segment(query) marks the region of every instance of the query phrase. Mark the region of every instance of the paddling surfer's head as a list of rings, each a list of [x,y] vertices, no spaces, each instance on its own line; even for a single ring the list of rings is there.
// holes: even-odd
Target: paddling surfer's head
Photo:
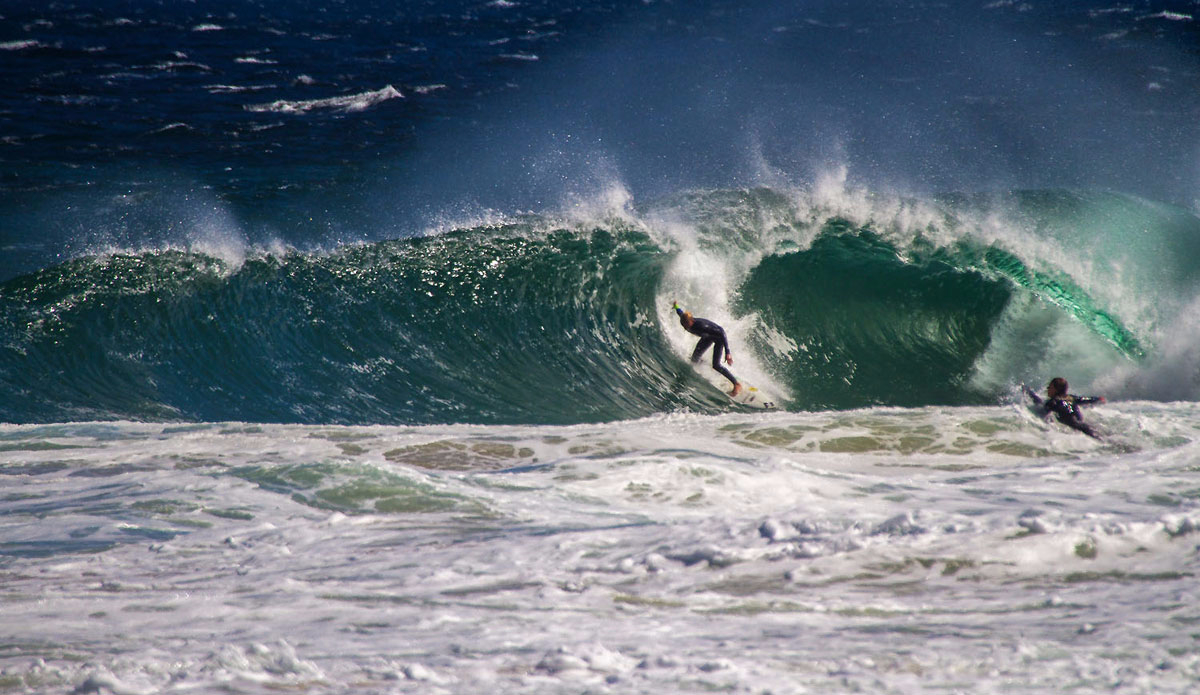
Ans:
[[[1047,393],[1050,398],[1054,398],[1065,397],[1068,392],[1068,383],[1066,379],[1061,377],[1055,377],[1049,383],[1047,389]]]

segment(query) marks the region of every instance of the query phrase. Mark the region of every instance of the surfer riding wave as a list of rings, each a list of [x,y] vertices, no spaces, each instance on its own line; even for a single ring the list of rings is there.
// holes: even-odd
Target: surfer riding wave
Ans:
[[[733,360],[724,329],[714,322],[703,318],[694,318],[691,313],[684,310],[674,301],[672,307],[679,316],[681,325],[690,333],[700,338],[690,358],[693,363],[699,363],[704,352],[711,346],[713,347],[712,362],[713,369],[720,373],[733,384],[733,388],[729,395],[738,396],[743,387],[736,377],[725,367],[721,365],[722,355],[727,364],[732,365]]]

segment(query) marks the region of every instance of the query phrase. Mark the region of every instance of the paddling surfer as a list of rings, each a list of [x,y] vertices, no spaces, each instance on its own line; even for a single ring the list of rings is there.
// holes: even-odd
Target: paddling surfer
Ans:
[[[1021,385],[1025,392],[1046,417],[1052,414],[1056,416],[1059,422],[1099,440],[1099,435],[1091,426],[1084,422],[1079,406],[1106,402],[1105,397],[1080,397],[1068,393],[1068,383],[1066,379],[1061,377],[1056,377],[1050,381],[1047,387],[1047,399],[1043,400],[1028,386]]]

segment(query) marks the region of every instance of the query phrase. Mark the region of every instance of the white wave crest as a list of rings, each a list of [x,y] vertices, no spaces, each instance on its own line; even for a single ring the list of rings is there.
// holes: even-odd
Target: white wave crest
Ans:
[[[15,51],[38,47],[41,46],[40,42],[33,40],[13,40],[11,41],[0,42],[0,50],[7,51]]]
[[[246,105],[246,110],[254,112],[305,113],[316,110],[329,110],[345,112],[354,112],[361,111],[391,99],[403,98],[403,94],[391,85],[389,85],[379,90],[328,98],[308,100],[279,100],[264,104]]]

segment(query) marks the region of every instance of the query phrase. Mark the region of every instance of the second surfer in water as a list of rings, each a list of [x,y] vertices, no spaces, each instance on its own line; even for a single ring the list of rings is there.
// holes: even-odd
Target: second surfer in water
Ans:
[[[726,363],[732,366],[733,360],[724,329],[712,321],[701,318],[694,318],[691,313],[683,310],[677,303],[673,303],[673,307],[679,316],[681,324],[688,332],[700,338],[693,352],[691,359],[692,363],[698,363],[706,350],[711,346],[713,347],[712,364],[713,369],[719,372],[733,384],[733,389],[729,394],[736,397],[742,390],[742,386],[736,378],[728,369],[721,365],[722,354]]]
[[[1056,377],[1050,381],[1047,387],[1047,398],[1043,401],[1029,386],[1021,385],[1026,394],[1041,411],[1047,417],[1052,414],[1056,416],[1059,422],[1099,440],[1100,435],[1091,427],[1084,422],[1079,406],[1106,402],[1105,397],[1080,397],[1068,393],[1069,384],[1063,377]]]

